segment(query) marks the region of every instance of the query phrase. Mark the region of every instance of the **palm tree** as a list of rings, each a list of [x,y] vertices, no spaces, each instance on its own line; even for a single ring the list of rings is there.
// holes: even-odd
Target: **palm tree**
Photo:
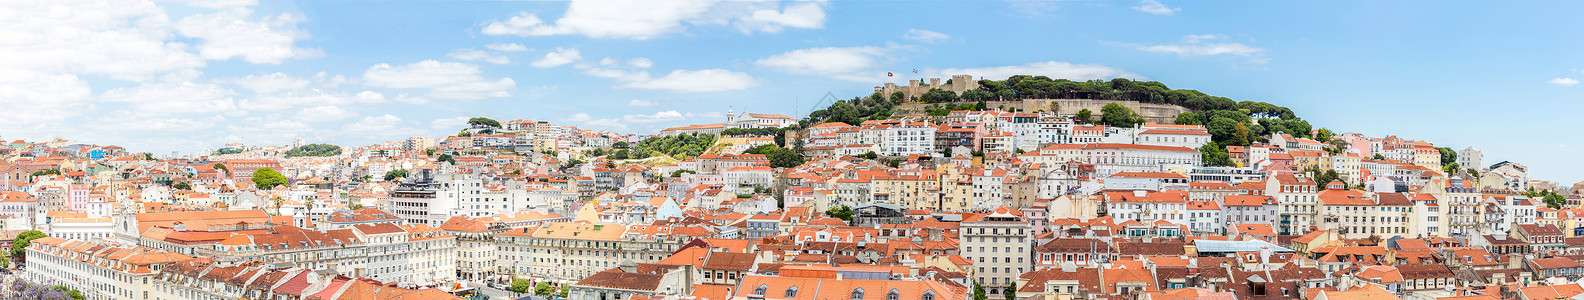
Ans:
[[[270,200],[273,202],[275,210],[276,210],[276,215],[280,215],[282,214],[281,209],[285,201],[284,199],[279,196],[275,196]]]

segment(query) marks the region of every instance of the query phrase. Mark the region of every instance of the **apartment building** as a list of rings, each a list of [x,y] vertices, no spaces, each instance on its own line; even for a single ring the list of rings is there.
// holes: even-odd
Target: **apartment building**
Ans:
[[[999,207],[985,214],[974,214],[963,219],[960,226],[961,241],[959,254],[973,262],[975,280],[992,294],[998,297],[1005,288],[1015,284],[1020,275],[1029,271],[1033,264],[1031,256],[1033,245],[1030,239],[1030,224],[1023,216],[1023,212],[1003,207]]]
[[[37,284],[63,285],[81,291],[86,299],[97,300],[120,299],[159,299],[150,294],[154,287],[150,280],[155,278],[166,264],[191,260],[191,256],[133,245],[110,242],[93,242],[46,237],[32,240],[27,252],[25,279]]]

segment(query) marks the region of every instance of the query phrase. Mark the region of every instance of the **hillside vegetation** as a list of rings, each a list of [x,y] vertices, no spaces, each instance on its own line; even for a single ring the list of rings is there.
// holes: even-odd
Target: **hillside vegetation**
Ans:
[[[320,157],[327,157],[339,155],[342,153],[341,147],[335,145],[321,144],[308,144],[290,150],[286,152],[286,158],[311,156]]]

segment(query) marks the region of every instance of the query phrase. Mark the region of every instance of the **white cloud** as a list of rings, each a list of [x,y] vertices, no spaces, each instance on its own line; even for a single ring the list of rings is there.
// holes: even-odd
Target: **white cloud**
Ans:
[[[638,80],[629,81],[620,87],[677,92],[715,92],[741,90],[749,88],[757,85],[757,79],[745,73],[719,69],[706,69],[704,70],[675,70],[661,78],[649,78],[646,71]]]
[[[486,79],[477,65],[464,63],[442,62],[427,60],[402,66],[394,66],[383,63],[372,66],[366,70],[363,76],[364,84],[376,87],[407,89],[429,89],[428,98],[460,100],[472,100],[507,97],[511,95],[509,91],[517,87],[512,78]]]
[[[168,18],[163,9],[146,0],[108,0],[104,1],[0,1],[0,42],[0,65],[7,69],[19,69],[50,73],[74,73],[78,75],[97,74],[125,80],[148,80],[161,73],[202,67],[206,63],[198,56],[184,50],[189,47],[184,43],[168,40],[172,35]]]
[[[617,59],[605,58],[600,61],[600,66],[612,66],[612,68],[595,67],[591,64],[581,64],[577,66],[586,75],[612,79],[622,82],[617,87],[625,88],[656,90],[684,93],[691,92],[716,92],[748,89],[758,84],[758,80],[747,73],[720,69],[688,70],[675,70],[656,78],[647,71],[620,69],[621,65]],[[645,68],[653,65],[647,58],[641,58],[628,61],[628,66],[636,68]]]
[[[1054,78],[1061,78],[1073,80],[1124,78],[1143,79],[1142,76],[1111,67],[1097,64],[1076,64],[1065,62],[1047,61],[1021,65],[971,68],[949,68],[936,70],[932,69],[926,71],[930,76],[941,77],[960,74],[965,74],[980,78],[999,80],[1007,78],[1013,75],[1042,75]]]
[[[77,114],[90,99],[92,91],[87,84],[76,76],[68,74],[47,74],[33,71],[0,69],[0,109],[0,125],[21,125],[31,127],[39,127],[40,123],[58,121]]]
[[[813,48],[794,50],[755,61],[754,65],[793,74],[825,76],[842,80],[868,83],[883,81],[887,76],[879,69],[888,55],[892,54],[895,47],[860,46],[862,47],[835,47]]]
[[[213,128],[216,123],[224,121],[223,117],[216,116],[205,119],[198,119],[186,117],[152,117],[136,113],[126,112],[115,112],[96,115],[95,121],[82,125],[88,129],[125,134],[129,131],[144,132],[191,132]]]
[[[722,118],[726,115],[717,111],[710,111],[712,112],[694,113],[690,112],[685,114],[685,117],[690,118]]]
[[[181,2],[191,6],[217,9],[252,6],[257,4],[257,0],[187,0],[185,1],[173,1],[176,2]]]
[[[369,91],[364,91],[351,94],[342,92],[313,89],[304,89],[272,94],[261,94],[239,101],[239,107],[245,110],[283,110],[303,106],[338,105],[360,105],[385,103],[387,99],[380,93]]]
[[[1139,5],[1131,7],[1135,10],[1155,15],[1172,15],[1180,11],[1180,8],[1168,7],[1156,0],[1142,0]]]
[[[934,43],[950,39],[950,36],[946,34],[928,30],[916,29],[908,29],[901,37],[905,39],[925,43]]]
[[[445,131],[452,130],[457,130],[465,127],[470,117],[462,116],[461,117],[441,118],[431,121],[431,128],[437,130]]]
[[[356,135],[359,134],[372,134],[391,135],[399,126],[402,118],[389,114],[379,116],[371,116],[365,117],[356,122],[344,125],[341,129],[343,133]]]
[[[628,65],[638,68],[648,68],[653,66],[653,63],[649,58],[639,57],[628,60]]]
[[[235,110],[237,106],[233,98],[236,93],[230,89],[218,85],[187,82],[180,83],[162,83],[148,84],[132,87],[112,89],[103,93],[101,97],[104,101],[130,103],[139,112],[152,115],[158,115],[174,113],[207,113],[226,112]]]
[[[283,73],[274,73],[259,75],[250,75],[239,78],[223,78],[215,81],[220,82],[227,82],[258,93],[269,93],[286,90],[294,90],[308,87],[311,82],[307,79]]]
[[[668,1],[639,0],[571,0],[563,16],[553,22],[547,22],[534,13],[522,12],[503,21],[493,21],[482,24],[481,32],[490,35],[542,36],[557,35],[582,35],[594,38],[649,39],[683,31],[690,25],[731,25],[746,33],[757,31],[776,32],[784,27],[805,28],[822,28],[825,21],[824,1],[797,1],[782,7],[779,1],[676,0]]]
[[[307,36],[305,32],[296,29],[295,24],[301,20],[297,17],[287,14],[254,18],[252,10],[238,7],[225,9],[214,13],[193,15],[182,19],[176,23],[175,27],[181,35],[199,39],[204,41],[196,47],[203,58],[214,60],[226,60],[237,56],[250,63],[262,63],[277,64],[286,59],[322,56],[322,52],[316,49],[299,48],[294,45],[296,41]]]
[[[1578,80],[1571,78],[1556,78],[1546,81],[1551,84],[1559,85],[1564,86],[1570,86],[1578,84],[1579,82]]]
[[[446,55],[449,57],[461,60],[472,61],[482,61],[494,64],[510,64],[510,59],[506,56],[470,48],[465,48],[461,49],[458,49]]]
[[[582,59],[580,52],[576,49],[557,48],[556,50],[546,54],[542,58],[534,60],[530,65],[540,68],[549,68],[569,64],[578,61]]]
[[[512,43],[492,43],[485,46],[488,49],[504,52],[519,52],[532,50],[520,44]]]
[[[294,117],[299,121],[308,122],[325,122],[340,121],[354,117],[358,115],[356,112],[348,111],[338,106],[329,105],[305,108],[298,111]]]
[[[574,120],[567,121],[580,122],[587,126],[600,127],[625,130],[632,124],[646,124],[683,121],[688,117],[681,113],[674,110],[662,111],[647,115],[625,115],[619,118],[599,119],[594,119],[583,113],[573,114]]]
[[[1122,45],[1148,52],[1176,54],[1182,56],[1220,56],[1224,55],[1246,57],[1253,63],[1259,64],[1268,62],[1268,58],[1264,56],[1265,49],[1255,47],[1233,42],[1217,42],[1217,40],[1224,40],[1226,36],[1212,34],[1204,35],[1186,35],[1179,44],[1146,45],[1127,43]]]
[[[649,115],[626,115],[622,118],[624,122],[633,123],[654,123],[680,121],[686,119],[682,114],[674,110],[669,111],[664,111]]]
[[[822,28],[826,18],[822,1],[818,2],[809,1],[787,5],[784,10],[778,11],[772,8],[754,10],[746,21],[739,23],[738,27],[747,32],[758,30],[768,32],[778,32],[783,27],[813,29]]]
[[[659,104],[652,101],[633,99],[635,100],[630,100],[627,104],[630,106],[646,107],[651,106],[656,106]]]
[[[594,119],[589,114],[585,113],[576,113],[569,116],[564,121],[575,122],[584,122]]]

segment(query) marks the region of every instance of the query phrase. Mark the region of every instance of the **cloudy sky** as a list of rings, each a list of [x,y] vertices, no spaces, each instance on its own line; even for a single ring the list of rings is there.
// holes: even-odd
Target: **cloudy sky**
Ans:
[[[1317,126],[1376,135],[1395,134],[1460,149],[1472,145],[1486,150],[1488,162],[1514,160],[1530,165],[1541,178],[1572,182],[1584,179],[1574,116],[1584,95],[1584,39],[1576,13],[1584,10],[1580,2],[1529,3],[1390,1],[1315,4],[1280,1],[718,1],[714,0],[490,1],[0,0],[0,79],[0,139],[39,139],[57,137],[150,151],[195,151],[228,143],[283,144],[294,138],[349,145],[451,133],[469,116],[542,120],[586,128],[650,134],[663,127],[720,121],[726,109],[802,116],[828,94],[843,98],[865,95],[878,83],[963,73],[997,79],[1017,73],[1076,79],[1125,77],[1153,80],[1241,100],[1265,101],[1290,107]]]

